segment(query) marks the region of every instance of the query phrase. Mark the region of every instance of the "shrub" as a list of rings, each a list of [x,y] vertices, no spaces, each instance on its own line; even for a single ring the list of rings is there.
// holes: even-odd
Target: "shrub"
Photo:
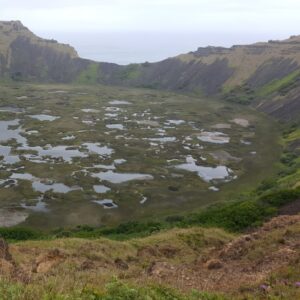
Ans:
[[[8,240],[18,241],[31,240],[37,239],[42,237],[42,233],[28,228],[17,227],[14,227],[10,228],[0,228],[0,237],[1,237]]]
[[[150,234],[157,231],[161,230],[163,226],[163,224],[159,222],[152,222],[154,221],[147,222],[143,222],[132,221],[125,223],[121,224],[114,228],[103,229],[101,232],[105,235],[112,235],[119,234],[125,235],[138,234],[142,234],[142,233],[146,234]]]
[[[261,201],[264,203],[278,207],[291,202],[299,198],[300,196],[300,188],[296,188],[298,189],[290,189],[282,190],[271,192],[261,197],[260,200]]]
[[[262,222],[265,218],[274,214],[275,210],[267,206],[257,202],[248,200],[248,201],[239,202],[230,204],[221,205],[217,207],[211,208],[202,212],[198,214],[194,214],[192,217],[187,219],[187,223],[194,225],[200,225],[221,227],[231,231],[240,231],[252,226],[256,225]]]
[[[179,223],[183,221],[184,221],[184,217],[183,216],[175,215],[174,216],[170,216],[166,217],[165,221],[169,223]]]

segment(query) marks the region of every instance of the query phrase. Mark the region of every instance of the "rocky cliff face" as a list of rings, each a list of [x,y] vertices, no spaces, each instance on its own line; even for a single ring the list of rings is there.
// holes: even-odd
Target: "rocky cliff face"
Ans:
[[[212,47],[200,48],[196,51],[185,54],[156,63],[148,64],[133,65],[121,68],[116,68],[111,72],[106,72],[105,83],[140,87],[157,88],[183,92],[189,92],[202,95],[217,96],[227,100],[251,105],[279,119],[287,121],[296,121],[300,119],[300,103],[299,98],[300,84],[300,37],[295,36],[283,41],[272,41],[243,46],[234,46],[230,48]]]
[[[230,48],[214,47],[199,48],[194,52],[167,59],[157,63],[132,64],[127,66],[121,66],[110,63],[101,63],[79,58],[74,48],[68,45],[60,44],[54,40],[45,40],[36,36],[18,21],[0,22],[0,77],[5,78],[30,81],[67,83],[75,82],[84,83],[97,83],[138,87],[156,88],[212,96],[218,96],[230,101],[250,104],[280,119],[287,120],[293,120],[299,116],[299,104],[300,52],[300,37],[295,36],[283,41],[272,41],[243,46],[238,45]]]
[[[233,69],[229,67],[227,58],[217,59],[210,64],[203,63],[203,62],[194,60],[186,62],[176,58],[171,58],[160,62],[151,64],[143,64],[136,67],[136,73],[139,75],[132,78],[129,71],[129,76],[122,81],[127,84],[139,87],[146,87],[188,92],[200,92],[208,95],[212,95],[218,93],[223,84],[233,75]]]
[[[74,48],[68,45],[60,44],[54,40],[48,40],[42,39],[36,36],[18,21],[11,21],[9,22],[0,22],[0,73],[2,77],[11,78],[14,80],[31,80],[49,82],[71,82],[76,74],[86,67],[90,61],[80,59]]]
[[[64,82],[62,83],[72,82],[77,74],[81,71],[86,68],[89,63],[88,61],[79,58],[72,54],[72,52],[65,51],[61,51],[52,45],[40,45],[37,43],[33,43],[29,37],[18,36],[11,44],[10,49],[10,58],[9,69],[10,75],[13,79],[18,80],[23,79],[49,82]]]
[[[212,47],[200,48],[196,51],[174,57],[158,63],[140,66],[140,76],[130,81],[133,84],[139,85],[143,83],[142,77],[150,85],[178,90],[187,90],[192,91],[201,89],[206,94],[215,94],[225,90],[229,90],[239,85],[247,85],[251,88],[257,89],[273,81],[282,79],[296,70],[300,70],[300,37],[293,37],[284,41],[270,41],[267,43],[258,43],[253,45],[239,46],[234,46],[230,48],[216,47]]]

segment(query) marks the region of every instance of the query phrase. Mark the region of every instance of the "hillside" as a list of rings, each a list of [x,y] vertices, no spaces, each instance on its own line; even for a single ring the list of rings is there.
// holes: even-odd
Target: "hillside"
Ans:
[[[213,300],[300,299],[300,123],[300,37],[245,46],[200,48],[196,51],[154,63],[134,64],[126,66],[81,59],[71,46],[39,38],[18,21],[0,22],[0,115],[1,119],[0,172],[0,300]],[[279,122],[259,111],[263,111],[283,122]]]
[[[160,62],[151,64],[133,65],[124,68],[121,78],[118,72],[113,72],[105,83],[125,84],[136,86],[173,90],[180,92],[189,92],[202,95],[218,96],[227,100],[247,104],[251,104],[255,107],[282,120],[292,120],[299,117],[300,105],[299,97],[300,61],[300,37],[293,37],[283,41],[272,41],[242,46],[234,46],[230,48],[212,47],[200,48],[196,51],[170,58]]]
[[[233,235],[218,229],[203,229],[199,228],[179,229],[154,234],[149,237],[120,242],[102,238],[93,240],[79,239],[59,239],[48,241],[29,241],[8,245],[2,240],[0,244],[2,278],[0,282],[0,291],[3,299],[121,299],[130,299],[134,300],[151,299],[155,300],[164,299],[192,300],[211,299],[278,299],[296,299],[300,298],[299,281],[299,248],[300,216],[282,216],[273,219],[257,230],[245,235]],[[192,288],[196,291],[191,293]]]
[[[54,40],[48,40],[40,38],[35,35],[19,21],[2,21],[0,24],[0,76],[4,78],[10,78],[16,81],[24,80],[54,82],[70,82],[74,79],[74,75],[87,66],[88,62],[78,58],[78,55],[74,48],[68,45],[61,44]]]
[[[279,119],[286,121],[292,121],[298,119],[300,109],[299,105],[300,47],[300,36],[295,36],[283,41],[272,41],[242,46],[234,46],[230,48],[214,47],[199,48],[197,51],[184,54],[155,63],[133,64],[126,66],[121,66],[109,63],[99,63],[79,58],[75,50],[67,45],[60,44],[53,40],[45,40],[37,37],[18,21],[0,22],[0,77],[16,80],[63,83],[77,82],[75,83],[94,84],[99,83],[103,84],[136,87],[143,87],[191,93],[198,95],[216,96],[227,100],[251,105]]]
[[[146,79],[150,80],[149,85],[180,90],[195,90],[200,89],[206,94],[215,94],[223,90],[227,90],[246,83],[251,88],[259,88],[272,81],[280,79],[299,69],[300,55],[300,37],[291,37],[290,39],[282,41],[270,41],[267,43],[259,43],[251,45],[237,45],[230,48],[214,47],[210,46],[205,48],[200,48],[196,51],[170,58],[158,63],[141,65],[141,77],[136,78],[136,81],[140,83]],[[182,76],[176,76],[180,72]],[[158,76],[155,81],[154,76]]]

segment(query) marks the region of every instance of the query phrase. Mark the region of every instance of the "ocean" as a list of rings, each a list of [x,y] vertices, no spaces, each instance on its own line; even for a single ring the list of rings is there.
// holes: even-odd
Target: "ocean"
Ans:
[[[209,31],[169,33],[159,32],[74,32],[70,33],[58,32],[39,32],[35,31],[40,37],[54,39],[62,43],[66,43],[73,46],[81,57],[103,62],[109,62],[124,65],[132,63],[155,62],[187,52],[194,51],[199,47],[204,47],[209,45],[216,46],[224,46],[228,47],[234,44],[244,44],[251,43],[258,40],[265,41],[271,37],[267,34],[235,33],[209,32]]]

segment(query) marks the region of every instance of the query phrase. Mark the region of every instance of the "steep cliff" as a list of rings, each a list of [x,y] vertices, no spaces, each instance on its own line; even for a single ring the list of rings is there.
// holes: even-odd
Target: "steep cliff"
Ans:
[[[68,45],[61,44],[54,40],[48,40],[42,39],[36,36],[19,21],[11,21],[9,22],[0,22],[0,73],[2,77],[9,78],[16,80],[27,80],[51,82],[70,82],[75,79],[74,75],[88,66],[90,62],[79,58],[77,53],[74,48]]]
[[[64,83],[101,84],[154,88],[193,93],[197,95],[216,96],[228,101],[249,104],[282,120],[297,120],[300,116],[299,86],[300,74],[300,36],[295,36],[283,41],[270,41],[266,43],[257,43],[252,45],[234,46],[230,48],[214,47],[199,48],[194,52],[184,54],[155,63],[131,64],[127,66],[121,66],[111,63],[101,63],[79,58],[77,53],[71,46],[58,43],[54,40],[45,40],[36,36],[18,21],[0,22],[0,77],[15,80]]]
[[[132,65],[124,67],[103,68],[99,69],[103,75],[101,79],[101,83],[173,90],[181,92],[195,93],[196,95],[217,96],[227,101],[236,102],[250,105],[281,120],[288,121],[300,120],[300,36],[294,36],[284,41],[272,41],[242,46],[234,46],[230,48],[214,47],[199,48],[197,51],[184,54],[156,63],[148,63]]]

